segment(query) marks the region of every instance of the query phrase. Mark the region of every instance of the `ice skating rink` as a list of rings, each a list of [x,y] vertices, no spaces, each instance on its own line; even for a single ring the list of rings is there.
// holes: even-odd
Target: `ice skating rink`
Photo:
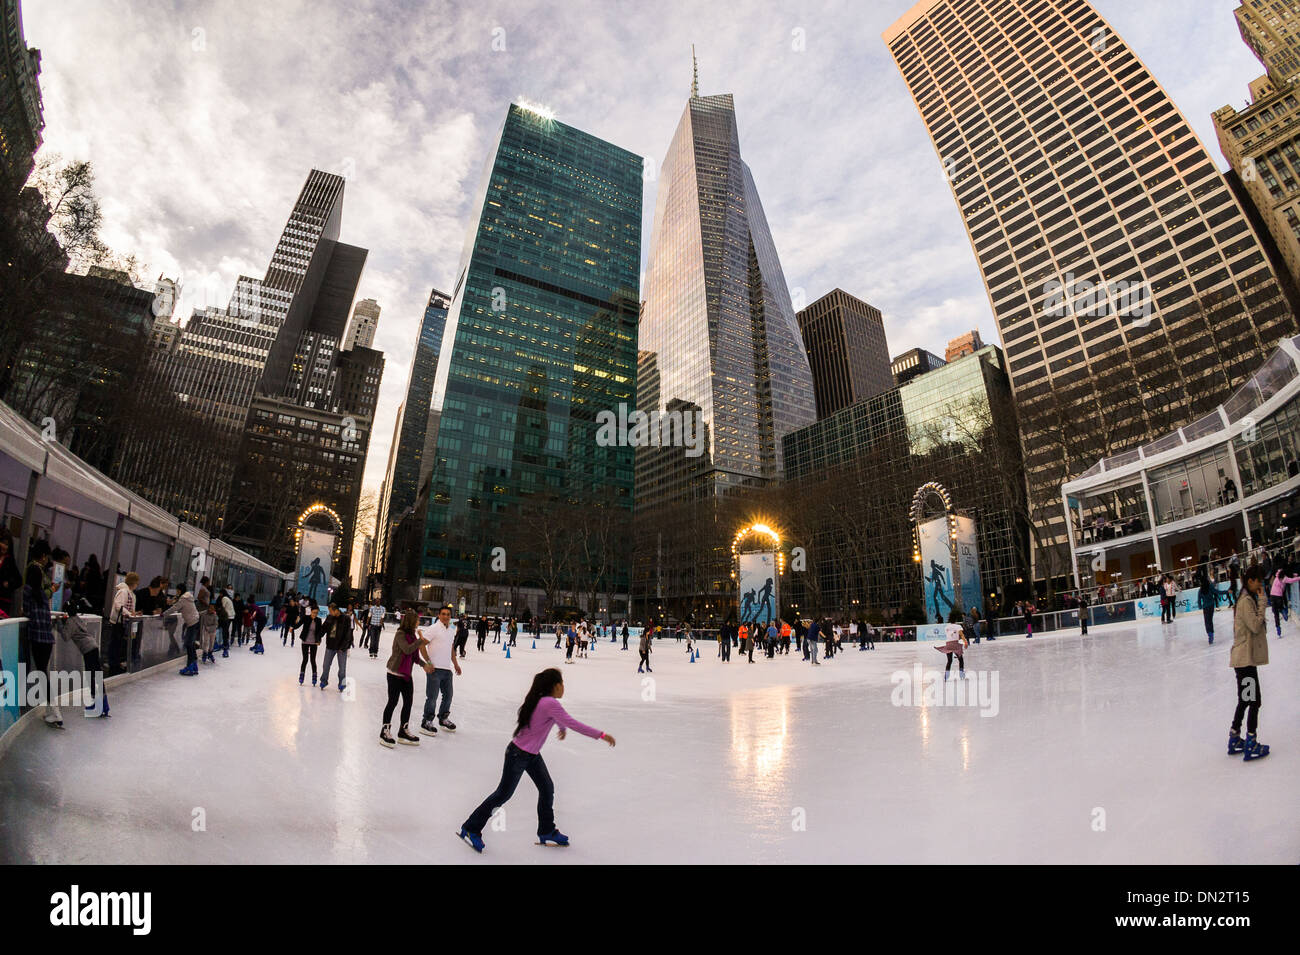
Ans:
[[[377,660],[353,652],[354,698],[297,684],[298,655],[269,631],[264,657],[239,647],[195,678],[179,678],[175,666],[114,691],[110,720],[87,720],[66,709],[66,730],[29,727],[0,763],[0,861],[54,863],[780,863],[1299,863],[1300,844],[1300,626],[1284,625],[1285,639],[1270,638],[1271,663],[1262,670],[1261,740],[1274,748],[1268,758],[1247,764],[1225,752],[1234,691],[1228,660],[1231,618],[1227,609],[1217,615],[1218,643],[1207,646],[1198,614],[1164,628],[1157,623],[1096,627],[1092,634],[1001,639],[969,648],[970,684],[997,694],[983,706],[943,706],[897,686],[891,676],[942,669],[943,657],[927,644],[882,644],[872,653],[853,649],[815,669],[795,657],[720,664],[710,643],[694,665],[674,639],[657,642],[652,684],[636,673],[636,653],[605,642],[588,658],[567,667],[550,639],[522,638],[509,661],[493,643],[484,654],[470,647],[451,713],[459,732],[389,750],[376,741],[385,693],[384,652]],[[572,733],[562,743],[552,735],[543,752],[556,786],[556,822],[573,840],[566,850],[535,846],[535,790],[526,776],[479,857],[453,834],[497,781],[515,713],[534,672],[552,664],[564,671],[568,712],[617,737],[617,748]],[[423,703],[423,674],[417,677],[413,723]]]

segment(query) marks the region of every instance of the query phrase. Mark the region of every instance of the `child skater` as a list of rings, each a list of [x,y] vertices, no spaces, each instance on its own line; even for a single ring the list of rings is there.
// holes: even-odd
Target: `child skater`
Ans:
[[[215,606],[200,598],[196,608],[200,616],[200,634],[201,658],[203,662],[215,663],[214,649],[216,636],[219,622]]]
[[[518,711],[518,721],[511,741],[506,748],[502,777],[495,791],[486,798],[463,824],[458,835],[480,854],[484,848],[482,832],[492,813],[512,797],[523,774],[527,773],[538,788],[538,837],[540,845],[568,846],[570,839],[556,828],[553,809],[554,787],[541,754],[552,725],[559,724],[558,739],[564,740],[567,728],[592,738],[605,740],[612,748],[616,743],[613,737],[573,719],[559,703],[564,694],[563,675],[557,668],[549,668],[536,674],[529,691]]]
[[[947,642],[935,649],[946,654],[947,658],[944,678],[945,682],[949,679],[951,666],[955,654],[959,664],[959,679],[966,679],[963,651],[966,645],[966,639],[961,622],[961,615],[954,609],[950,613],[948,622],[945,627]]]
[[[1285,566],[1281,566],[1277,570],[1269,588],[1270,603],[1273,610],[1277,636],[1282,637],[1281,623],[1283,619],[1289,619],[1289,613],[1287,605],[1286,589],[1289,584],[1300,581],[1300,576],[1287,576]]]
[[[1214,643],[1214,633],[1213,620],[1215,609],[1217,605],[1217,593],[1213,582],[1208,575],[1203,572],[1200,576],[1198,591],[1198,605],[1203,613],[1204,626],[1209,645]]]
[[[1243,754],[1244,760],[1248,761],[1267,756],[1271,747],[1257,741],[1258,716],[1261,703],[1258,667],[1268,663],[1266,606],[1262,568],[1257,565],[1246,570],[1244,590],[1237,600],[1234,613],[1234,640],[1230,655],[1230,666],[1234,669],[1238,697],[1228,743],[1228,755]],[[1244,743],[1240,733],[1244,715],[1247,720],[1247,736]]]

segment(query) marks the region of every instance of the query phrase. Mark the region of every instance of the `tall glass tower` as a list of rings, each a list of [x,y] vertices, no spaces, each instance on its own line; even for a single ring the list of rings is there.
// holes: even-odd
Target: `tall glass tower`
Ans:
[[[472,609],[494,610],[481,596],[485,584],[535,586],[537,564],[547,561],[555,571],[556,554],[536,552],[543,544],[523,526],[542,508],[579,513],[601,504],[630,517],[633,479],[631,447],[597,444],[597,413],[634,403],[643,178],[641,157],[535,111],[511,104],[481,184],[449,308],[430,407],[441,416],[428,506],[422,576],[434,599],[456,600],[460,584],[476,584]],[[486,558],[495,546],[504,546],[508,577],[487,576]],[[565,590],[576,589],[570,574],[556,571],[546,581]],[[620,581],[607,580],[606,590],[626,590],[626,572]]]
[[[648,618],[666,614],[705,620],[719,613],[730,585],[730,526],[722,511],[741,502],[732,492],[771,485],[782,477],[783,436],[816,420],[816,406],[810,365],[784,276],[751,172],[741,157],[732,95],[700,96],[696,80],[661,168],[639,330],[638,409],[650,414],[690,417],[703,439],[703,447],[639,446],[636,459],[637,558],[634,573],[633,613]]]
[[[1296,319],[1256,231],[1192,127],[1141,60],[1087,0],[921,0],[883,35],[933,140],[962,214],[1005,348],[1018,413],[1035,535],[1035,577],[1058,578],[1071,570],[1060,498],[1061,484],[1110,454],[1129,452],[1211,412],[1249,376],[1280,338],[1297,334]]]
[[[406,516],[406,512],[415,505],[425,466],[423,459],[433,387],[450,301],[446,294],[434,288],[429,298],[421,324],[409,371],[406,397],[399,411],[387,469],[380,519],[377,525],[379,565],[388,571],[394,529]]]
[[[781,437],[816,420],[814,391],[809,363],[777,253],[749,168],[741,159],[732,94],[699,97],[695,84],[661,168],[638,343],[658,372],[658,389],[653,402],[641,401],[643,411],[696,407],[708,436],[703,472],[676,449],[680,467],[663,467],[668,451],[643,454],[638,459],[638,509],[679,500],[685,494],[721,494],[738,487],[768,484],[781,476]],[[680,479],[689,474],[695,486],[688,490]]]

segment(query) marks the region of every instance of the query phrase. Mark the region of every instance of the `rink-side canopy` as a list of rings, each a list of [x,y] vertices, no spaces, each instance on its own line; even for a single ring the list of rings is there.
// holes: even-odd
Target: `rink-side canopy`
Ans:
[[[0,403],[0,503],[5,524],[13,534],[15,559],[22,568],[31,542],[42,539],[69,552],[71,565],[80,566],[93,554],[106,573],[106,593],[99,598],[107,604],[121,572],[136,571],[144,584],[156,576],[170,577],[174,587],[193,587],[199,577],[206,574],[218,585],[230,584],[239,593],[266,600],[293,577],[185,523],[107,478],[54,441],[44,439],[39,431],[4,403]],[[136,621],[131,632],[132,647],[124,666],[133,671],[182,654],[173,623],[153,617]],[[17,613],[11,618],[0,621],[0,668],[13,680],[26,657],[26,619]],[[69,642],[60,640],[53,663],[56,669],[80,670],[80,656]],[[0,700],[0,734],[14,725],[23,706],[6,696]],[[87,621],[93,632],[102,628],[97,616]],[[101,658],[108,659],[108,646],[101,646]]]
[[[1205,561],[1217,562],[1259,547],[1272,547],[1292,540],[1300,529],[1300,337],[1285,340],[1259,371],[1211,414],[1139,448],[1104,459],[1061,487],[1075,572],[1075,586],[1084,588],[1147,577],[1154,573],[1178,571]]]
[[[108,569],[120,566],[124,573],[133,569],[145,582],[155,576],[169,576],[174,584],[193,583],[204,573],[218,583],[230,583],[240,594],[255,593],[261,598],[272,595],[292,576],[183,522],[92,468],[56,441],[43,439],[41,432],[4,403],[0,403],[0,499],[5,523],[13,534],[17,556],[25,557],[29,541],[41,538],[70,552],[72,564],[79,566],[93,553],[109,578],[109,593],[117,581]]]

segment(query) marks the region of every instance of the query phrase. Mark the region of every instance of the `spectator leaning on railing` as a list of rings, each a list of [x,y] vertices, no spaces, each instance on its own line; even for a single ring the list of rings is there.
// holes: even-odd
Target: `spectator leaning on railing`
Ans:
[[[139,581],[139,575],[130,571],[115,589],[109,616],[111,628],[110,647],[110,675],[127,670],[123,652],[127,640],[126,629],[129,620],[138,616],[135,607],[135,595],[134,590]]]
[[[45,721],[52,726],[62,727],[61,714],[54,700],[48,697],[49,689],[48,671],[54,644],[54,635],[50,607],[52,584],[45,572],[52,558],[48,541],[38,540],[31,543],[23,590],[23,613],[28,619],[27,629],[30,658],[29,663],[33,672],[44,674],[47,703]]]
[[[171,614],[180,616],[184,630],[182,639],[187,658],[186,667],[180,672],[185,675],[197,674],[197,649],[200,637],[200,618],[194,595],[190,590],[184,590],[171,605]]]

